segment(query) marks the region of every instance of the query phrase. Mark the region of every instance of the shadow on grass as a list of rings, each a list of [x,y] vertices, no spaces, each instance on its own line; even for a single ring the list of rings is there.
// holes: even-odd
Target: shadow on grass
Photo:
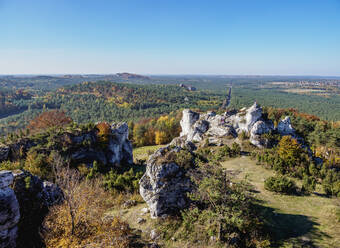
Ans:
[[[290,247],[318,247],[314,244],[313,240],[317,239],[321,239],[329,236],[317,229],[318,223],[309,218],[308,216],[295,214],[291,214],[277,213],[274,208],[266,207],[261,205],[257,205],[265,223],[265,227],[267,231],[274,240],[274,247],[278,247],[283,244],[290,244]]]
[[[330,196],[324,193],[313,192],[314,195],[325,198],[332,198]]]

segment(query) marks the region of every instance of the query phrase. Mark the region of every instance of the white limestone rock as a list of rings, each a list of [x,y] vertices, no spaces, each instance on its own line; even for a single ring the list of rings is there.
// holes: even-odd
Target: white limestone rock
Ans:
[[[184,109],[186,110],[183,110],[183,115],[181,120],[180,123],[182,130],[182,132],[180,133],[180,137],[181,136],[187,135],[186,136],[190,135],[193,131],[193,124],[198,120],[200,116],[199,114],[188,109]]]
[[[295,135],[295,129],[292,127],[290,118],[291,117],[287,116],[285,118],[278,123],[277,130],[281,135]]]
[[[179,210],[187,206],[189,201],[188,201],[186,193],[190,191],[191,187],[190,179],[186,176],[184,170],[174,162],[170,161],[166,162],[159,162],[158,159],[164,156],[169,152],[177,152],[181,150],[179,147],[172,148],[168,147],[161,148],[151,155],[147,163],[146,171],[139,183],[140,185],[140,193],[142,197],[148,205],[150,212],[152,218],[160,217],[165,214],[170,214],[175,213]]]
[[[107,157],[110,164],[120,164],[125,163],[132,164],[133,160],[132,145],[128,138],[129,133],[128,126],[126,123],[120,123],[116,124],[112,124],[111,129],[111,134],[112,134],[109,139],[108,152]]]
[[[19,203],[13,190],[9,187],[13,181],[13,174],[9,171],[0,171],[0,248],[12,248],[16,247],[17,229],[18,231],[17,225],[20,219]]]

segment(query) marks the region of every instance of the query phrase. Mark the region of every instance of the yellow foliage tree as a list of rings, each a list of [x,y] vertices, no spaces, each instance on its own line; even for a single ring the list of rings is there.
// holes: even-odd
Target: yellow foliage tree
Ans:
[[[300,157],[301,149],[302,149],[300,145],[297,141],[297,140],[293,138],[290,136],[283,136],[280,141],[279,144],[278,149],[278,153],[281,159],[286,163],[291,166],[295,166],[298,161]]]
[[[156,131],[155,134],[155,143],[158,145],[164,144],[168,142],[169,139],[167,133],[166,133],[162,131]]]

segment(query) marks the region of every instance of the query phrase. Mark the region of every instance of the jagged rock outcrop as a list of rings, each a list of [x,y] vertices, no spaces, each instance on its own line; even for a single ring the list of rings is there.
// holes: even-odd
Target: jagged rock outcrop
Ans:
[[[19,170],[14,172],[8,171],[0,171],[0,247],[7,247],[5,248],[17,247],[19,243],[21,247],[43,247],[39,234],[39,230],[44,218],[48,211],[48,207],[56,204],[62,201],[63,195],[61,189],[52,183],[44,181],[37,177],[25,171]],[[25,244],[23,244],[23,240],[25,240]]]
[[[189,202],[187,198],[186,193],[190,191],[191,187],[190,179],[186,175],[185,170],[173,161],[163,159],[166,154],[179,152],[182,149],[178,147],[172,148],[168,146],[158,150],[152,155],[150,157],[147,163],[146,171],[140,181],[140,194],[147,203],[150,209],[151,217],[155,218],[167,214],[173,214],[187,206]]]
[[[256,146],[259,147],[264,147],[268,146],[268,141],[264,139],[261,138],[261,135],[269,132],[274,129],[274,127],[273,122],[269,121],[266,122],[261,120],[256,122],[255,122],[250,131],[250,136],[249,138],[251,143]]]
[[[277,130],[281,135],[290,135],[294,136],[295,134],[295,129],[292,127],[290,118],[291,117],[287,116],[285,118],[278,123]]]
[[[77,131],[73,133],[66,131],[53,138],[54,146],[50,147],[51,150],[59,150],[63,149],[65,155],[69,157],[73,161],[77,163],[83,163],[91,166],[95,160],[105,165],[114,165],[129,164],[133,163],[132,145],[128,138],[128,125],[125,123],[118,123],[110,126],[106,144],[100,144],[96,129],[90,131],[82,132]],[[45,148],[44,152],[46,152],[46,144],[39,143],[39,141],[27,138],[23,138],[13,143],[4,145],[0,145],[0,162],[8,159],[14,161],[25,157],[30,148],[40,145]]]
[[[262,108],[255,102],[250,108],[246,109],[242,109],[240,112],[235,115],[233,115],[228,118],[237,132],[238,134],[242,131],[247,132],[249,133],[252,127],[255,123],[261,119],[262,115]]]
[[[218,115],[214,112],[210,112],[201,115],[190,110],[184,110],[182,119],[180,123],[182,128],[181,137],[185,137],[186,141],[199,142],[206,138],[213,144],[222,145],[225,138],[235,138],[242,132],[244,132],[250,136],[250,142],[259,147],[266,146],[266,141],[261,139],[261,134],[267,133],[274,129],[274,126],[272,122],[263,120],[262,115],[262,108],[255,102],[250,108],[241,110],[240,112],[232,114],[226,113],[223,115]]]
[[[183,110],[183,115],[181,120],[180,123],[182,130],[182,131],[180,134],[180,136],[186,136],[188,141],[191,141],[195,139],[199,139],[199,135],[198,133],[198,137],[194,137],[197,135],[197,129],[196,131],[193,125],[198,121],[200,116],[199,114],[188,109],[184,109],[186,110]]]
[[[179,152],[183,149],[192,153],[198,147],[206,142],[217,145],[230,144],[230,140],[235,141],[238,136],[243,132],[249,137],[249,141],[254,145],[261,148],[269,146],[268,141],[262,135],[275,130],[273,122],[263,117],[262,112],[262,108],[255,102],[249,109],[245,108],[238,112],[228,112],[222,115],[211,112],[204,114],[199,114],[187,109],[183,111],[182,119],[180,123],[182,130],[179,137],[175,138],[167,147],[159,149],[151,156],[147,163],[146,171],[140,181],[140,194],[147,203],[152,217],[159,217],[165,214],[172,214],[187,206],[189,202],[186,195],[192,188],[192,183],[187,175],[188,171],[183,170],[173,159],[169,158],[169,154],[175,154]],[[281,124],[280,129],[281,133],[293,133],[288,117]]]
[[[14,178],[12,172],[8,171],[0,171],[0,248],[12,248],[16,247],[16,242],[18,229],[17,225],[19,222],[20,217],[19,204],[15,194],[13,190],[9,187],[13,182]]]
[[[111,125],[111,135],[109,140],[108,151],[108,162],[111,164],[118,164],[125,163],[132,164],[133,162],[133,158],[132,145],[128,138],[129,134],[128,124],[124,123],[118,123],[120,124],[115,124]]]

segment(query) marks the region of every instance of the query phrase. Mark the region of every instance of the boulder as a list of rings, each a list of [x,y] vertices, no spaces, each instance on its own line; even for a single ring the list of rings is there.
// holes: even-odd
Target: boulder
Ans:
[[[186,195],[191,189],[191,184],[190,180],[186,175],[184,169],[172,161],[159,161],[159,159],[165,156],[169,152],[177,152],[182,149],[177,147],[171,148],[169,147],[161,148],[152,155],[150,157],[147,163],[146,171],[140,181],[140,193],[142,197],[146,202],[150,210],[151,217],[154,218],[159,217],[165,214],[173,214],[178,213],[178,210],[186,207],[189,202]]]
[[[240,110],[236,115],[232,115],[228,117],[228,120],[233,126],[236,130],[238,134],[239,133],[243,131],[247,133],[249,133],[252,127],[257,121],[261,120],[262,114],[262,108],[255,102],[251,107],[247,109],[245,108]]]
[[[0,248],[12,248],[16,247],[16,242],[18,230],[17,226],[19,222],[20,218],[19,204],[15,194],[13,190],[9,187],[13,182],[13,178],[14,180],[13,174],[9,171],[0,171]]]
[[[9,151],[10,151],[10,147],[6,146],[8,145],[0,144],[0,162],[8,159]]]
[[[295,129],[292,127],[290,118],[291,117],[287,116],[285,118],[278,123],[277,130],[281,135],[295,135]]]
[[[181,147],[179,148],[185,149],[191,152],[197,149],[197,148],[193,142],[189,141],[187,141],[187,137],[185,136],[181,136],[183,137],[177,137],[173,139],[169,145],[172,146],[177,147]]]
[[[267,133],[268,133],[274,129],[274,126],[272,122],[270,121],[265,122],[261,120],[256,122],[255,122],[250,131],[250,137],[249,139],[252,144],[260,148],[267,147],[268,145],[268,141],[264,139],[261,139],[261,135]]]
[[[63,193],[61,189],[55,184],[48,181],[43,181],[42,186],[42,202],[47,206],[52,206],[59,203],[63,201]]]

